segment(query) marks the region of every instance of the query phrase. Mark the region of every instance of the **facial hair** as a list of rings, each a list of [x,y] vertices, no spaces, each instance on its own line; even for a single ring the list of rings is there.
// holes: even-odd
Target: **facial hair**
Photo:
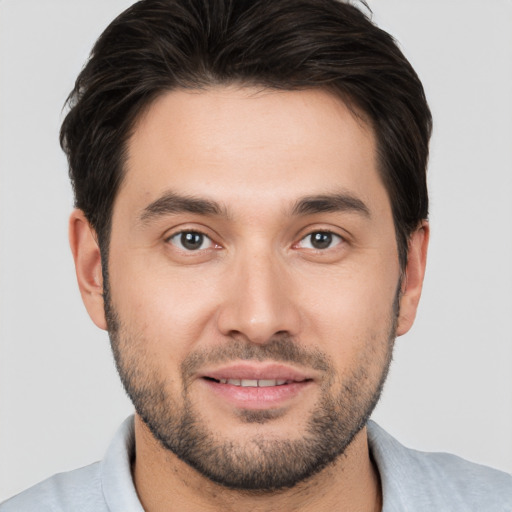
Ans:
[[[357,364],[346,374],[339,376],[328,357],[320,351],[303,347],[287,335],[277,336],[265,344],[254,344],[244,338],[230,339],[222,346],[190,353],[181,363],[181,397],[170,395],[166,383],[147,362],[147,343],[142,336],[127,332],[111,301],[107,281],[105,281],[105,311],[112,348],[117,369],[124,387],[138,414],[161,445],[208,479],[227,488],[249,491],[271,492],[292,487],[316,474],[341,456],[357,434],[366,424],[380,397],[390,364],[397,325],[399,296],[398,291],[391,311],[389,324],[379,339],[373,335],[362,341]],[[192,402],[189,385],[197,370],[209,364],[225,363],[237,360],[287,362],[311,368],[322,373],[320,399],[308,418],[302,437],[292,440],[267,438],[262,434],[240,440],[220,437],[207,423]],[[273,421],[277,412],[266,410],[241,410],[239,420],[249,423],[263,423]]]

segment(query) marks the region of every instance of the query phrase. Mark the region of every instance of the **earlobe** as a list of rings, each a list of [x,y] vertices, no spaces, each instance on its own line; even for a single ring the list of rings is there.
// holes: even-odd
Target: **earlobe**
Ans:
[[[421,294],[426,265],[426,261],[430,229],[427,221],[422,221],[418,228],[411,235],[409,241],[408,259],[402,284],[402,291],[400,301],[400,310],[398,319],[397,336],[403,335],[411,328],[415,318]]]
[[[101,255],[95,232],[84,215],[83,211],[77,209],[72,212],[69,222],[69,237],[70,245],[74,260],[77,279],[83,302],[91,318],[96,325],[105,331],[107,327],[104,313],[103,286]]]

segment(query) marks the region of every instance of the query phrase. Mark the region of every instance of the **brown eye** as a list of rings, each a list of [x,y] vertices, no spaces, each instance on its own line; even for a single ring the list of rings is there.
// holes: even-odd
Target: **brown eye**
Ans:
[[[174,234],[169,240],[171,244],[183,250],[190,251],[195,251],[202,250],[210,248],[213,244],[210,238],[203,234],[199,232],[191,231],[184,231]]]
[[[319,232],[311,235],[311,244],[314,248],[319,249],[326,249],[331,245],[332,241],[332,234],[330,233]]]
[[[318,231],[309,234],[300,241],[299,247],[309,249],[319,250],[323,250],[328,249],[341,243],[342,239],[339,235],[326,231]]]

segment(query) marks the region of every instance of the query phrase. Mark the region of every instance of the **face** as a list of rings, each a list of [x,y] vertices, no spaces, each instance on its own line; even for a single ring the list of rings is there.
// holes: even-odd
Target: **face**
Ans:
[[[338,457],[364,425],[377,400],[388,368],[397,324],[400,272],[390,203],[377,169],[374,134],[337,99],[324,91],[261,91],[245,88],[224,87],[199,92],[175,90],[157,99],[139,121],[129,142],[125,179],[114,204],[105,309],[115,358],[123,382],[141,418],[162,445],[211,480],[232,488],[273,489],[290,486],[314,474]],[[104,325],[99,312],[91,313],[99,325]]]

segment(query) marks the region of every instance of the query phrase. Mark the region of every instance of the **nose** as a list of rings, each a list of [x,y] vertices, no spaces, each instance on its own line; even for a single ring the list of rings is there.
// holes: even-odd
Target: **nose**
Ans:
[[[285,265],[269,254],[254,254],[250,257],[240,257],[231,268],[228,287],[228,292],[218,311],[218,327],[223,335],[233,337],[242,337],[253,343],[264,344],[276,336],[285,334],[296,337],[300,328],[300,315],[293,292],[293,279]]]

